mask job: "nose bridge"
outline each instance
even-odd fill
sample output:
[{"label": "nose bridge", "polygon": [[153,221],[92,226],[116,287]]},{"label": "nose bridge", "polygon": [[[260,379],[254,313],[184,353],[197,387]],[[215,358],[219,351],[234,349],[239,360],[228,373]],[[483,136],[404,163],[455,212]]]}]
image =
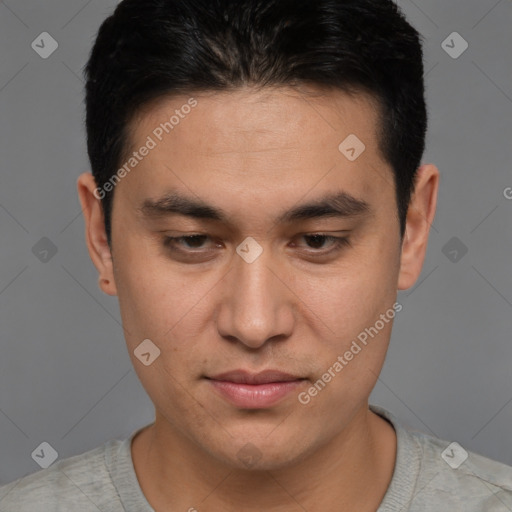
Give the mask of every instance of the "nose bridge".
[{"label": "nose bridge", "polygon": [[[255,348],[263,344],[270,338],[280,335],[289,335],[293,321],[289,303],[289,297],[284,286],[276,277],[271,269],[274,265],[270,264],[272,256],[270,251],[264,250],[255,259],[242,257],[236,254],[233,263],[234,267],[228,280],[229,292],[225,295],[226,301],[222,305],[223,310],[219,316],[219,329],[224,336],[234,337],[248,346]],[[241,244],[237,252],[249,248],[246,254],[256,248]]]},{"label": "nose bridge", "polygon": [[271,297],[273,294],[271,279],[274,277],[268,268],[269,260],[269,251],[263,254],[254,261],[250,263],[240,259],[236,266],[235,273],[237,293],[237,298],[243,299],[239,303],[245,307],[253,307],[258,309],[266,304],[270,307]]}]

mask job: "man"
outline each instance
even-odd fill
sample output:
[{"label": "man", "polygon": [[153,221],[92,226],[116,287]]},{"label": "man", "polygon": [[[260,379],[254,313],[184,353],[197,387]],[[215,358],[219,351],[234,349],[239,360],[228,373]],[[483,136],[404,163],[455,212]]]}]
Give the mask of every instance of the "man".
[{"label": "man", "polygon": [[395,316],[401,309],[396,292],[413,286],[421,271],[437,200],[439,172],[433,164],[421,164],[427,120],[424,96],[422,52],[419,35],[391,0],[124,0],[102,25],[87,67],[87,135],[92,172],[79,177],[78,190],[85,220],[87,245],[104,293],[118,296],[126,341],[137,374],[155,406],[155,422],[136,431],[126,440],[113,440],[89,452],[62,461],[0,489],[0,511],[276,511],[512,511],[512,469],[450,443],[404,428],[390,412],[367,403],[383,365]]}]

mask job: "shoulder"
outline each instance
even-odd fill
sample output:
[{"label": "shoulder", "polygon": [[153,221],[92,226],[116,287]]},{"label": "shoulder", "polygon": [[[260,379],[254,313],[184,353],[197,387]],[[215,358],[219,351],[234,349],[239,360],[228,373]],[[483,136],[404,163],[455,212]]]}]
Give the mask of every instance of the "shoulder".
[{"label": "shoulder", "polygon": [[466,512],[479,511],[502,511],[512,510],[512,467],[465,449],[460,443],[443,440],[421,432],[409,430],[409,434],[418,445],[422,453],[420,471],[420,477],[416,491],[429,499],[423,501],[434,500],[452,502]]},{"label": "shoulder", "polygon": [[465,449],[458,443],[445,440],[411,428],[403,424],[391,413],[381,407],[370,405],[373,411],[390,422],[394,427],[397,437],[397,450],[395,467],[391,483],[378,512],[393,512],[397,510],[412,512],[424,512],[428,511],[443,512],[512,512],[512,467]]},{"label": "shoulder", "polygon": [[105,453],[107,449],[111,449],[119,444],[120,440],[112,440],[94,449],[59,461],[48,468],[33,473],[0,487],[0,512],[61,512],[72,510],[79,512],[98,512],[98,510],[116,511],[112,506],[112,497],[116,492],[105,462]]}]

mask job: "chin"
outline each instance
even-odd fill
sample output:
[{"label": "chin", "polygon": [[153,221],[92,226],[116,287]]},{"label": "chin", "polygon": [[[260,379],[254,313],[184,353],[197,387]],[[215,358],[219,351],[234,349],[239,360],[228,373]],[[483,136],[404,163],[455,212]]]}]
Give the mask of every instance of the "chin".
[{"label": "chin", "polygon": [[[289,442],[295,436],[291,436],[289,440],[284,440],[276,439],[272,442],[268,439],[264,439],[260,442],[254,441],[232,443],[229,447],[225,447],[230,451],[222,454],[217,454],[225,463],[234,469],[242,471],[244,470],[253,472],[262,471],[274,471],[291,467],[307,458],[308,454],[316,451],[314,446],[305,447],[303,438],[300,444],[296,445]],[[236,445],[234,454],[231,449]]]}]

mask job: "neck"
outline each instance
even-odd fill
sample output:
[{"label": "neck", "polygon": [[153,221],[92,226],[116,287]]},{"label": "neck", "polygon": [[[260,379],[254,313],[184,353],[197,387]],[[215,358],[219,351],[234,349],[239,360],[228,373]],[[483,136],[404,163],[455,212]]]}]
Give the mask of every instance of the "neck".
[{"label": "neck", "polygon": [[385,420],[369,410],[366,403],[354,416],[347,428],[293,464],[270,470],[240,470],[218,460],[203,450],[188,438],[175,431],[158,414],[155,423],[135,436],[132,445],[132,456],[138,480],[146,499],[157,512],[171,509],[203,512],[216,510],[258,512],[265,509],[274,512],[293,512],[301,510],[357,510],[361,512],[375,512],[382,500],[392,478],[396,454],[396,437],[393,427]]}]

